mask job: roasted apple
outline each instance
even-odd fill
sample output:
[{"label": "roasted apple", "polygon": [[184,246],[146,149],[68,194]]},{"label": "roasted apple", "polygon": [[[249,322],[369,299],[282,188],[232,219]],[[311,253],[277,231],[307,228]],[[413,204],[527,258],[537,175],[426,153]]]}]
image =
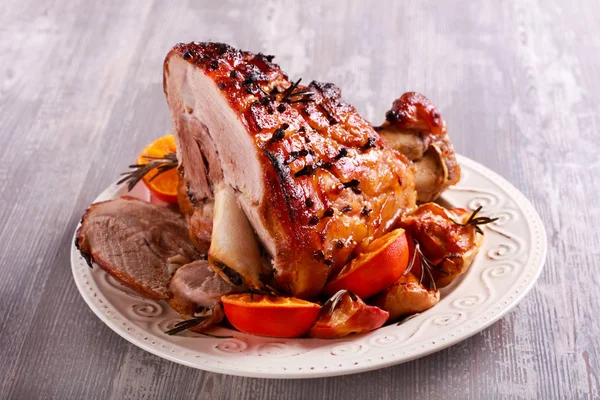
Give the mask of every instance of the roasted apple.
[{"label": "roasted apple", "polygon": [[389,313],[377,307],[367,305],[356,295],[346,290],[341,290],[334,295],[323,307],[322,311],[314,326],[310,329],[309,336],[314,338],[329,339],[344,337],[352,333],[358,333],[367,332],[381,327],[388,319]]},{"label": "roasted apple", "polygon": [[476,217],[479,209],[472,213],[462,208],[447,209],[435,203],[428,203],[420,206],[415,210],[403,218],[400,224],[417,243],[422,254],[430,267],[427,272],[431,274],[437,288],[441,288],[448,285],[461,274],[467,270],[479,250],[483,237],[482,232],[479,226],[496,220],[486,217]]},{"label": "roasted apple", "polygon": [[432,307],[440,301],[440,294],[439,290],[431,289],[419,282],[419,278],[411,272],[403,276],[394,284],[386,289],[375,297],[371,303],[389,313],[389,320],[393,322],[409,315],[422,312]]}]

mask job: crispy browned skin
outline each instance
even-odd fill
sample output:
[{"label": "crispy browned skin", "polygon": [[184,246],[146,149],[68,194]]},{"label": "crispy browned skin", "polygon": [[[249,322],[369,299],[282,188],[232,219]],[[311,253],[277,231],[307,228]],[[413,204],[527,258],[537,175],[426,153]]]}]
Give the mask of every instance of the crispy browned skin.
[{"label": "crispy browned skin", "polygon": [[[403,212],[415,207],[416,197],[411,163],[404,156],[389,148],[370,124],[360,117],[354,108],[342,101],[340,91],[334,84],[313,82],[308,86],[297,86],[292,95],[284,95],[292,83],[269,56],[238,51],[227,45],[216,43],[192,43],[177,45],[168,56],[167,60],[175,54],[196,65],[217,84],[253,139],[263,173],[265,198],[256,204],[264,227],[275,243],[274,266],[279,289],[304,298],[314,297],[320,292],[328,276],[345,264],[359,243],[376,238],[389,231]],[[165,75],[170,72],[165,62]]]},{"label": "crispy browned skin", "polygon": [[468,220],[471,213],[461,208],[446,209],[434,203],[428,203],[421,206],[403,218],[399,225],[405,229],[418,243],[423,253],[432,264],[437,267],[431,270],[437,288],[445,287],[467,270],[480,248],[483,237],[472,225],[462,226],[454,222],[463,223]]},{"label": "crispy browned skin", "polygon": [[457,162],[454,149],[447,134],[446,123],[433,103],[422,94],[409,91],[393,102],[392,108],[386,114],[386,120],[378,130],[382,136],[393,148],[406,156],[415,163],[417,175],[417,184],[418,198],[420,202],[429,202],[434,200],[448,187],[458,182],[460,178],[460,167]]}]

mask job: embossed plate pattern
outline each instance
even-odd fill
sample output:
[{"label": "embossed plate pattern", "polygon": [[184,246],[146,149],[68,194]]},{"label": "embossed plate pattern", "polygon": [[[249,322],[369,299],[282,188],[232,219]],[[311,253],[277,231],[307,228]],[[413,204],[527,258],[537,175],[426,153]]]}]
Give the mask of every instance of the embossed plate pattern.
[{"label": "embossed plate pattern", "polygon": [[[528,200],[515,188],[500,176],[466,157],[459,156],[463,174],[460,183],[444,193],[443,200],[453,206],[474,210],[480,205],[484,206],[482,214],[499,218],[496,222],[485,227],[485,239],[481,251],[464,277],[442,291],[442,299],[438,305],[400,325],[393,324],[369,333],[336,340],[261,338],[218,327],[214,333],[234,336],[229,339],[219,339],[187,333],[181,336],[168,336],[163,333],[181,319],[164,303],[145,299],[122,286],[98,267],[89,268],[73,245],[71,253],[72,272],[81,295],[96,315],[119,335],[134,344],[156,355],[188,366],[225,374],[270,378],[307,378],[351,374],[386,367],[419,358],[457,343],[488,327],[517,305],[534,284],[542,269],[546,253],[546,235],[540,218]],[[95,201],[114,198],[125,193],[124,187],[111,185]],[[137,187],[133,194],[147,200],[148,194],[144,189]]]}]

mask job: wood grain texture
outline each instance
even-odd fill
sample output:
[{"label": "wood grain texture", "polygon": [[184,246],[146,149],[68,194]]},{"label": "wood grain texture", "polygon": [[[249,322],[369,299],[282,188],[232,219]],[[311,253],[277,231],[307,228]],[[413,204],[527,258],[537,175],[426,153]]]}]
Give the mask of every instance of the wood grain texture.
[{"label": "wood grain texture", "polygon": [[[261,399],[534,398],[600,398],[600,209],[596,194],[600,188],[600,78],[600,6],[593,0],[452,1],[358,1],[323,2],[163,1],[3,0],[0,18],[0,221],[0,398],[15,399],[141,399]],[[549,233],[549,255],[540,281],[517,309],[485,331],[449,349],[403,365],[354,376],[302,381],[248,379],[206,373],[162,360],[122,340],[93,315],[80,298],[70,274],[69,251],[73,229],[88,203],[132,161],[143,145],[171,128],[162,88],[162,60],[173,43],[193,40],[220,40],[241,48],[273,54],[290,76],[335,82],[365,117],[378,124],[394,98],[408,89],[423,92],[441,108],[457,150],[502,174],[527,195],[540,213]]]}]

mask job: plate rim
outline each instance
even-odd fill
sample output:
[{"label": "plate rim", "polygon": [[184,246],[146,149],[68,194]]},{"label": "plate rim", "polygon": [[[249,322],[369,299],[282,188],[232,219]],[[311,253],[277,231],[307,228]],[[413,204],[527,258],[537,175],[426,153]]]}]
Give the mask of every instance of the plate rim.
[{"label": "plate rim", "polygon": [[[280,372],[260,370],[256,371],[238,370],[222,367],[214,363],[195,363],[173,355],[150,343],[139,339],[112,319],[95,304],[92,297],[88,295],[85,287],[77,272],[79,252],[75,248],[75,239],[80,223],[77,223],[71,244],[71,271],[77,288],[85,302],[95,315],[112,330],[130,343],[150,353],[173,362],[201,370],[235,376],[272,379],[304,379],[321,378],[353,374],[386,368],[421,358],[445,349],[463,341],[486,329],[498,321],[515,308],[531,290],[539,278],[544,267],[548,250],[547,234],[542,220],[532,203],[513,185],[507,180],[496,172],[465,156],[457,155],[459,165],[465,165],[476,171],[481,173],[496,185],[509,192],[510,196],[521,209],[528,214],[527,226],[531,229],[534,224],[538,229],[539,240],[534,243],[527,253],[534,253],[534,245],[538,245],[536,260],[527,260],[526,265],[536,262],[536,270],[525,286],[496,314],[473,329],[444,342],[408,356],[397,356],[358,366],[348,366],[342,369],[322,371],[312,370]],[[118,187],[113,183],[94,199],[94,203],[111,188],[115,189]],[[127,320],[126,316],[114,308],[114,313]]]}]

